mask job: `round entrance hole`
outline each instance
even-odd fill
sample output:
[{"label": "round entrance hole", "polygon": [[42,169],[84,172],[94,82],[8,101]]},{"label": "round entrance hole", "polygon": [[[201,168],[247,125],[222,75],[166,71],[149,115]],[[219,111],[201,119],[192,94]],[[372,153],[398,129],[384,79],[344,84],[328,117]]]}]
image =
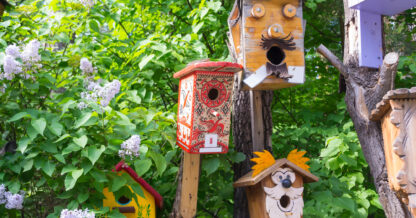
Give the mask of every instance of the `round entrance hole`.
[{"label": "round entrance hole", "polygon": [[218,98],[219,94],[219,93],[218,89],[213,88],[209,90],[208,94],[208,98],[211,100],[216,100]]},{"label": "round entrance hole", "polygon": [[285,58],[285,54],[283,50],[280,48],[276,46],[272,46],[267,53],[267,58],[272,64],[277,65],[281,64]]},{"label": "round entrance hole", "polygon": [[287,195],[283,195],[280,200],[280,205],[284,208],[285,208],[289,205],[290,201],[290,199]]},{"label": "round entrance hole", "polygon": [[121,196],[117,201],[117,203],[122,204],[120,205],[125,205],[129,203],[129,202],[132,200],[124,196]]}]

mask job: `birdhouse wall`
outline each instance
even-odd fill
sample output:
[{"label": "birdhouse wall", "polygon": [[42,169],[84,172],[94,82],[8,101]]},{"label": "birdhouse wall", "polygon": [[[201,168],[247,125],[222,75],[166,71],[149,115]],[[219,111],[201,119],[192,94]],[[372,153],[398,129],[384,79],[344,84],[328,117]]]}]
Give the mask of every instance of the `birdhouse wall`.
[{"label": "birdhouse wall", "polygon": [[187,77],[180,80],[180,91],[178,113],[178,121],[177,144],[189,153],[224,153],[228,152],[228,148],[230,128],[230,120],[232,105],[234,74],[233,72],[219,72],[197,71]]}]

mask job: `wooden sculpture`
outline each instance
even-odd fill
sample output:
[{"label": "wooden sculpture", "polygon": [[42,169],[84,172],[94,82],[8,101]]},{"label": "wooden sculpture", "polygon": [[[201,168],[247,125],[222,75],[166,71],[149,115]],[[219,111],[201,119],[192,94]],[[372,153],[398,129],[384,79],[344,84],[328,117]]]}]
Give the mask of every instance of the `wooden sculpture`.
[{"label": "wooden sculpture", "polygon": [[390,186],[402,201],[407,204],[414,217],[416,217],[416,87],[409,89],[401,89],[389,91],[377,105],[376,109],[372,111],[371,120],[375,121],[380,120],[383,132],[384,148],[388,177]]},{"label": "wooden sculpture", "polygon": [[383,50],[382,43],[383,39],[382,26],[382,15],[391,16],[416,6],[416,1],[412,0],[349,0],[349,7],[358,10],[358,19],[357,23],[359,34],[358,40],[349,43],[358,43],[359,66],[364,67],[377,68],[381,66],[383,62]]},{"label": "wooden sculpture", "polygon": [[174,78],[180,78],[179,89],[177,135],[177,143],[181,148],[190,153],[227,153],[228,147],[230,128],[230,118],[231,114],[234,78],[234,73],[241,71],[242,67],[238,64],[226,62],[201,62],[190,65],[184,69],[174,74]]},{"label": "wooden sculpture", "polygon": [[234,60],[243,65],[244,69],[243,73],[239,77],[240,81],[244,81],[241,85],[243,90],[265,90],[286,88],[294,85],[304,83],[305,72],[304,51],[304,31],[302,15],[302,0],[236,0],[228,20],[229,28],[229,48]]},{"label": "wooden sculpture", "polygon": [[110,207],[110,210],[117,209],[124,215],[128,218],[135,218],[139,217],[150,218],[156,218],[156,206],[161,209],[163,206],[163,199],[161,195],[155,190],[144,180],[138,176],[136,172],[125,163],[122,161],[115,166],[115,171],[120,173],[119,176],[123,173],[127,173],[133,180],[139,184],[144,193],[145,198],[144,198],[137,194],[136,195],[138,202],[133,199],[123,196],[118,199],[115,199],[115,195],[108,188],[104,188],[103,193],[106,198],[103,201],[103,207]]},{"label": "wooden sculpture", "polygon": [[308,171],[309,166],[306,163],[309,159],[302,156],[307,152],[302,151],[298,152],[295,148],[288,156],[287,159],[283,159],[275,160],[271,154],[267,151],[254,153],[260,157],[251,159],[257,164],[253,166],[253,170],[234,183],[234,187],[245,187],[249,206],[250,217],[261,218],[297,218],[302,217],[303,211],[303,183],[317,182],[319,179]]}]

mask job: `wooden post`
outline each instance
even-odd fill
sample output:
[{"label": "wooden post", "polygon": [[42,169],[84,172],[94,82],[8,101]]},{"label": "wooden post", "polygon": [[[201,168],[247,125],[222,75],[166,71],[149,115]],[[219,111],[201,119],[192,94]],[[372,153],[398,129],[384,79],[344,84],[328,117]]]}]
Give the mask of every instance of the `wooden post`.
[{"label": "wooden post", "polygon": [[180,213],[183,218],[192,218],[196,216],[197,208],[197,203],[198,187],[200,172],[200,154],[193,154],[185,152],[184,153],[183,168],[182,183],[182,187],[180,203]]},{"label": "wooden post", "polygon": [[264,150],[265,136],[263,116],[263,108],[261,94],[262,96],[262,91],[250,91],[251,114],[251,120],[253,151],[262,151]]}]

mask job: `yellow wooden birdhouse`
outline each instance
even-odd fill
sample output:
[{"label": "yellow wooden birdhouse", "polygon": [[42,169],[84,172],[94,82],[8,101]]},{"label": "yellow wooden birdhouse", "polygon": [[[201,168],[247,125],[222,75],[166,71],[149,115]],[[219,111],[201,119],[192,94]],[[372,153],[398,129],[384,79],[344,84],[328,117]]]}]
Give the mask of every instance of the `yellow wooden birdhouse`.
[{"label": "yellow wooden birdhouse", "polygon": [[163,199],[161,195],[149,185],[146,181],[139,177],[135,171],[122,161],[116,165],[115,170],[121,177],[121,174],[126,173],[136,182],[140,185],[144,193],[145,198],[144,198],[137,194],[136,195],[138,203],[133,199],[123,196],[117,199],[115,197],[114,193],[110,192],[108,188],[104,188],[103,193],[106,198],[103,201],[103,206],[111,208],[109,210],[117,209],[124,215],[128,218],[135,218],[139,217],[148,218],[152,218],[156,217],[156,206],[161,209],[163,206]]},{"label": "yellow wooden birdhouse", "polygon": [[319,181],[319,179],[308,171],[309,166],[305,165],[308,158],[302,157],[306,152],[294,150],[289,154],[288,159],[283,159],[275,160],[271,154],[267,151],[261,152],[254,152],[260,157],[251,159],[258,164],[253,166],[253,170],[236,181],[233,185],[235,187],[245,187],[248,203],[250,217],[255,218],[298,218],[302,217],[304,204],[303,199],[303,184]]},{"label": "yellow wooden birdhouse", "polygon": [[236,0],[228,21],[230,31],[228,35],[230,52],[235,60],[240,64],[244,66],[244,70],[240,77],[240,88],[244,90],[250,89],[255,90],[271,90],[284,88],[304,83],[305,77],[304,44],[304,24],[302,14],[302,0]]},{"label": "yellow wooden birdhouse", "polygon": [[403,202],[408,205],[413,217],[416,217],[416,133],[416,87],[409,89],[401,89],[389,91],[383,98],[383,99],[372,112],[370,119],[374,121],[380,121],[382,129],[384,145],[384,150],[389,183],[390,187]]}]

